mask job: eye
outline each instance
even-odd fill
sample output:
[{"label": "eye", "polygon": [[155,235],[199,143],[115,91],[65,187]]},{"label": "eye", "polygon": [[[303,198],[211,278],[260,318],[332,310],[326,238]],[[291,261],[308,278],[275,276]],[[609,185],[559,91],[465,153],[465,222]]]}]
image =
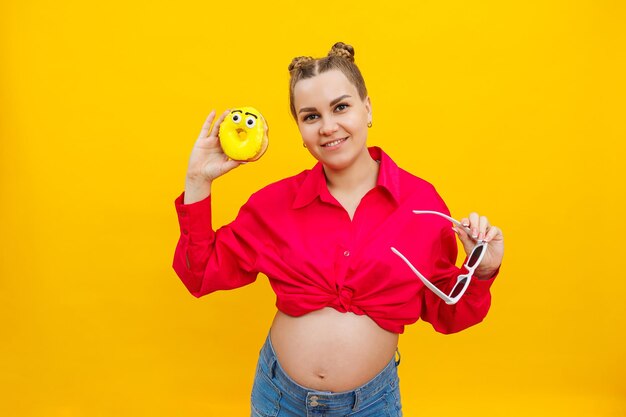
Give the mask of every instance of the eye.
[{"label": "eye", "polygon": [[232,116],[232,120],[234,123],[238,123],[240,122],[242,118],[241,114],[238,113],[234,113]]},{"label": "eye", "polygon": [[317,116],[316,114],[308,114],[310,115],[306,115],[303,119],[303,121],[311,121],[318,117]]},{"label": "eye", "polygon": [[340,111],[347,109],[349,106],[348,104],[342,103],[336,106],[335,110]]},{"label": "eye", "polygon": [[247,127],[250,128],[254,127],[256,123],[256,118],[252,116],[248,116],[245,122]]}]

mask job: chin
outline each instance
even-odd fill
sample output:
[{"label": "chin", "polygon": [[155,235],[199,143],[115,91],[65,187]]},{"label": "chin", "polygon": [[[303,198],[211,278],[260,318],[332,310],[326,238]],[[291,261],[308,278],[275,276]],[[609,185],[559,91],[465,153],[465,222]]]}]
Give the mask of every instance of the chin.
[{"label": "chin", "polygon": [[344,153],[333,155],[329,157],[324,157],[319,160],[327,167],[333,170],[338,171],[348,168],[353,165],[358,158],[358,156],[353,153],[344,152]]}]

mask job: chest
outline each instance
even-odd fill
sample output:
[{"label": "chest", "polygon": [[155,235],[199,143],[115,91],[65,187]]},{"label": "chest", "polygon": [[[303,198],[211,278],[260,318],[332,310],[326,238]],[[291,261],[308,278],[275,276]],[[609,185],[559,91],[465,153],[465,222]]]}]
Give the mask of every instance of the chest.
[{"label": "chest", "polygon": [[276,223],[269,228],[272,237],[268,239],[268,254],[271,259],[271,268],[277,267],[281,270],[287,270],[304,277],[326,280],[339,284],[351,277],[363,276],[370,280],[376,280],[395,275],[393,269],[400,265],[400,271],[410,276],[410,271],[402,264],[391,250],[391,245],[418,252],[421,258],[428,258],[433,246],[433,236],[417,224],[409,208],[403,205],[399,206],[391,200],[378,195],[365,195],[362,200],[348,199],[331,203],[317,201],[303,208],[275,217]]},{"label": "chest", "polygon": [[362,197],[360,196],[335,196],[338,202],[346,212],[351,222],[354,218],[354,216]]},{"label": "chest", "polygon": [[[357,209],[363,199],[367,196],[369,191],[374,192],[370,189],[374,187],[365,187],[360,190],[358,189],[352,190],[349,192],[344,191],[340,191],[329,189],[329,192],[336,201],[346,212],[348,216],[351,221],[353,220]],[[368,200],[371,200],[375,198],[375,196],[371,196],[373,197],[368,197]],[[366,201],[365,203],[371,203],[371,201]]]}]

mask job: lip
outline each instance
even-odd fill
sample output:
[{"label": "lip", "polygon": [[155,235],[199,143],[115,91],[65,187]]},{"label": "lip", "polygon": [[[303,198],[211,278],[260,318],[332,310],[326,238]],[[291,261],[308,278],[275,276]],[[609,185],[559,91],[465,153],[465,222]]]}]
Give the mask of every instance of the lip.
[{"label": "lip", "polygon": [[[320,145],[322,147],[326,149],[333,149],[340,146],[342,144],[350,137],[347,136],[342,138],[337,138],[326,142]],[[327,146],[327,145],[337,141],[341,141],[335,145],[331,146]]]}]

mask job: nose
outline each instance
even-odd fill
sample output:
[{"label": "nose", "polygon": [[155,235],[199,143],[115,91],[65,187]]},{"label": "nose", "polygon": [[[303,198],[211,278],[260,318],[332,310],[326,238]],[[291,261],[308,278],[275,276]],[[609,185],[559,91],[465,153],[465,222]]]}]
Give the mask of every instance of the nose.
[{"label": "nose", "polygon": [[338,130],[338,126],[336,122],[333,118],[325,118],[320,129],[320,135],[327,136],[331,135],[337,131]]}]

